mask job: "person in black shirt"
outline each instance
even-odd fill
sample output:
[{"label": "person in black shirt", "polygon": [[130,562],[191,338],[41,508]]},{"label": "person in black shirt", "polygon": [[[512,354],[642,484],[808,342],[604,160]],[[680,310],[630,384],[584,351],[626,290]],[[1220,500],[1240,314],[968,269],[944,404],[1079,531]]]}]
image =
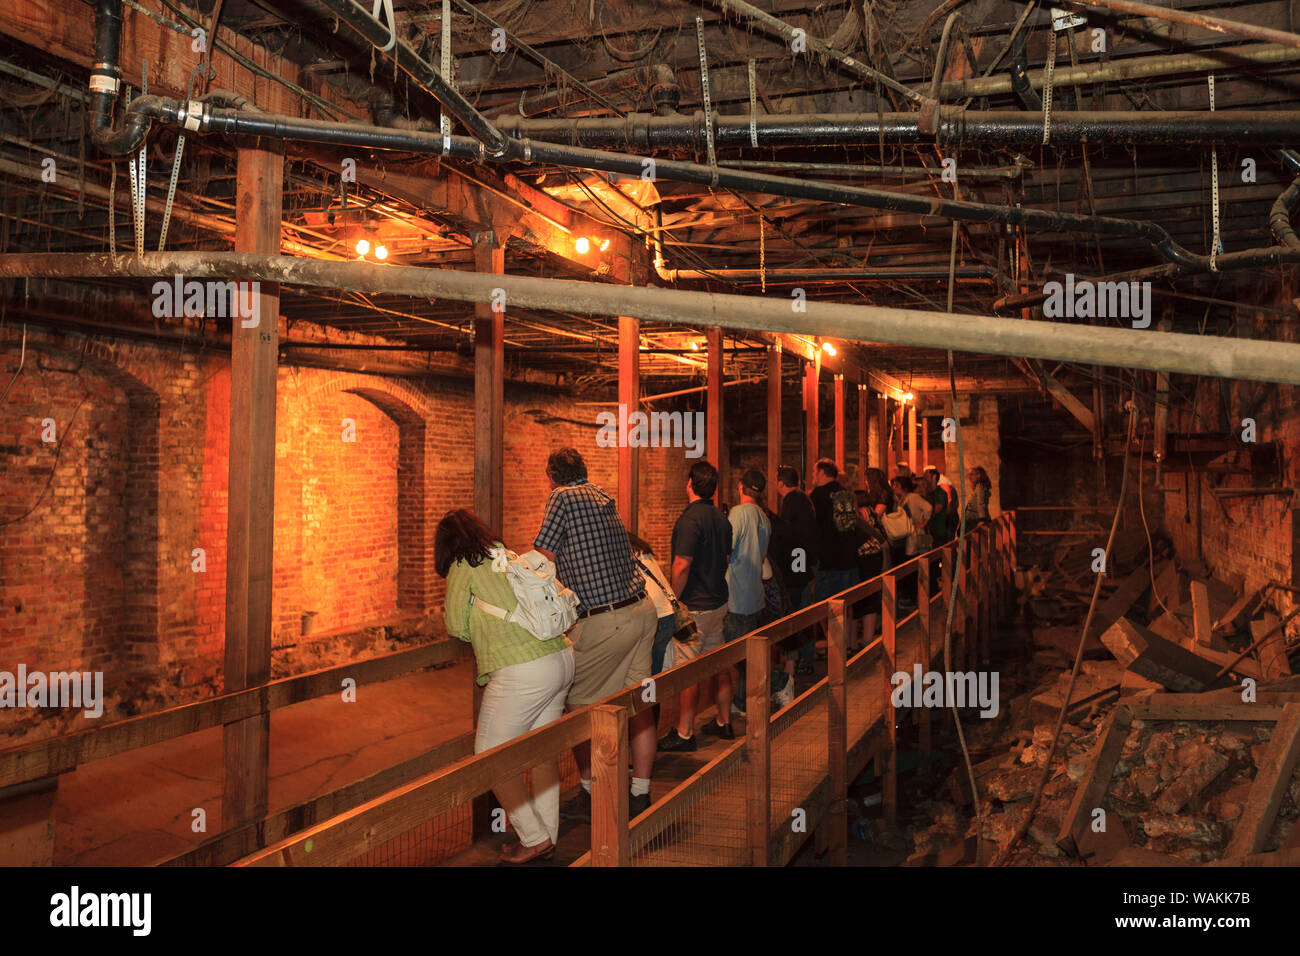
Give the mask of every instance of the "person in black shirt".
[{"label": "person in black shirt", "polygon": [[[717,488],[718,471],[711,463],[702,459],[691,467],[686,487],[689,503],[673,529],[671,583],[681,602],[691,613],[699,630],[699,643],[694,646],[673,642],[673,665],[723,646],[723,622],[728,610],[729,593],[726,578],[731,552],[731,526],[714,505],[712,499]],[[700,685],[693,686],[681,692],[679,725],[659,742],[659,751],[693,751],[697,749],[694,724],[702,685],[707,699],[713,695],[719,720],[712,721],[705,731],[730,739],[735,737],[730,725],[732,682],[729,670]]]},{"label": "person in black shirt", "polygon": [[[771,551],[774,568],[781,577],[791,603],[791,611],[797,611],[812,604],[814,575],[817,569],[819,546],[816,510],[809,496],[800,489],[800,477],[796,468],[785,466],[777,470],[777,488],[780,501],[779,521],[774,524]],[[792,646],[798,646],[798,673],[812,674],[815,651],[815,630],[809,629],[794,636]],[[787,673],[793,675],[796,670],[795,656],[787,656],[785,668]]]}]

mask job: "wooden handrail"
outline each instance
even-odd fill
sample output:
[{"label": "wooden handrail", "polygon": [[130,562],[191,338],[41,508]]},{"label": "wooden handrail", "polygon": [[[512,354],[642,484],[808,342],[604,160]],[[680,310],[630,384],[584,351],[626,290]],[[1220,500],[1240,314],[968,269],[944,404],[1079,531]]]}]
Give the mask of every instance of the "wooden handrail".
[{"label": "wooden handrail", "polygon": [[361,684],[386,680],[419,669],[453,661],[470,653],[468,645],[458,640],[441,640],[357,662],[330,667],[241,690],[53,738],[0,750],[0,788],[72,770],[82,764],[204,730],[340,691],[341,678],[351,677]]}]

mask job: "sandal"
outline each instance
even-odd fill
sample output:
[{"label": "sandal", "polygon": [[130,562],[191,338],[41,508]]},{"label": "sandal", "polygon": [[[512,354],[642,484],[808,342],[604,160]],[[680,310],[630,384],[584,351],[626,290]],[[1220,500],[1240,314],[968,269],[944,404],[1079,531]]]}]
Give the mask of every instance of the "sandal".
[{"label": "sandal", "polygon": [[540,859],[545,861],[550,859],[554,856],[556,848],[550,839],[532,847],[525,847],[519,842],[510,843],[503,847],[500,857],[500,862],[510,864],[522,865]]}]

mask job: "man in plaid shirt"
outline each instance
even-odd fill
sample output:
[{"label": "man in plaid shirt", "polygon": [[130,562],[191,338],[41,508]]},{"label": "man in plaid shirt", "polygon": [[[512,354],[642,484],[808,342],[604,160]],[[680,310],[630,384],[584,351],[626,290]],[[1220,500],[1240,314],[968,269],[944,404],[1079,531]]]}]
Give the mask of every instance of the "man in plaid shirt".
[{"label": "man in plaid shirt", "polygon": [[[553,488],[533,547],[556,563],[557,579],[575,592],[579,600],[579,619],[567,634],[575,649],[575,679],[566,703],[570,710],[596,702],[650,677],[653,641],[657,626],[657,611],[646,592],[644,576],[634,563],[626,530],[613,497],[587,480],[586,464],[578,451],[567,447],[551,453],[546,468]],[[629,719],[629,740],[633,766],[629,815],[634,818],[649,807],[650,780],[657,746],[654,710],[646,709]],[[584,742],[573,750],[584,786],[576,799],[562,808],[562,816],[590,820],[590,746]]]}]

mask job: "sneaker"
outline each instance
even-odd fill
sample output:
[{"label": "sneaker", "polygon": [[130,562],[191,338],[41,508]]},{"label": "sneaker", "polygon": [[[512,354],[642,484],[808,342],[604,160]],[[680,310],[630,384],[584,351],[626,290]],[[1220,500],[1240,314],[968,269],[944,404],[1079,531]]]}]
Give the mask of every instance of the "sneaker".
[{"label": "sneaker", "polygon": [[658,741],[658,752],[692,752],[697,750],[698,745],[694,735],[684,738],[678,732],[675,727],[667,736]]},{"label": "sneaker", "polygon": [[813,664],[801,662],[796,665],[796,674],[803,676],[811,676],[814,672]]},{"label": "sneaker", "polygon": [[718,737],[725,740],[735,740],[735,734],[730,722],[723,724],[719,724],[715,719],[707,722],[702,732],[708,735]]},{"label": "sneaker", "polygon": [[782,709],[794,701],[795,681],[787,675],[787,679],[784,686],[774,694],[773,698],[776,709]]},{"label": "sneaker", "polygon": [[743,697],[732,698],[734,699],[731,705],[731,716],[745,716],[745,701]]},{"label": "sneaker", "polygon": [[591,798],[589,793],[580,787],[577,795],[571,800],[561,805],[559,812],[560,818],[580,822],[590,823],[591,818]]},{"label": "sneaker", "polygon": [[641,814],[648,810],[651,804],[651,798],[649,794],[640,795],[630,794],[628,815],[630,820],[634,819]]}]

